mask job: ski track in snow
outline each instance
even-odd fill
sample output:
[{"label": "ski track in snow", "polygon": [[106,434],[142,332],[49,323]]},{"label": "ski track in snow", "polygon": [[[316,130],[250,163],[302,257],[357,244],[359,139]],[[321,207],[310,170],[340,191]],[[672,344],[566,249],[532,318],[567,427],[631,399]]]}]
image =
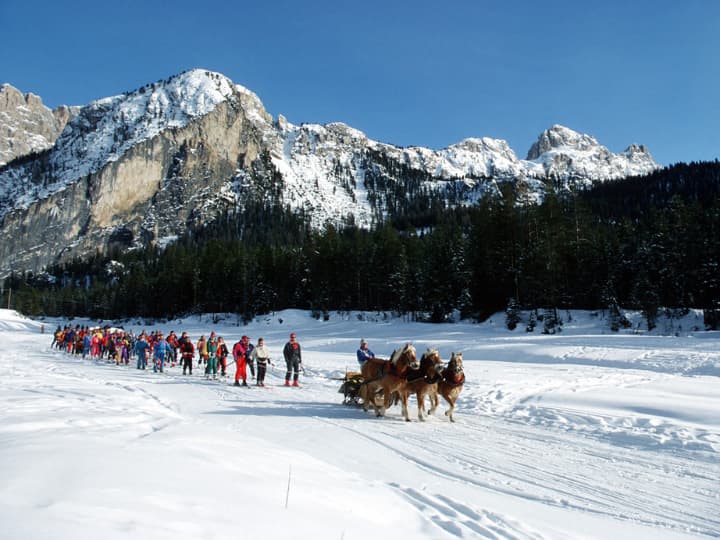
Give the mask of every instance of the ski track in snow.
[{"label": "ski track in snow", "polygon": [[[512,504],[496,504],[500,500],[565,512],[567,517],[587,516],[682,534],[720,538],[720,436],[715,425],[702,424],[703,412],[690,406],[675,411],[672,399],[663,406],[649,407],[641,400],[647,388],[670,389],[678,381],[692,380],[685,375],[667,372],[667,360],[684,354],[688,367],[713,363],[718,355],[710,350],[653,349],[642,353],[599,347],[564,347],[553,356],[561,363],[569,358],[581,360],[552,367],[547,361],[525,363],[481,360],[465,352],[467,382],[458,404],[455,425],[445,418],[446,403],[442,400],[434,416],[420,424],[414,397],[408,402],[412,423],[403,421],[398,407],[391,407],[384,419],[340,403],[338,374],[343,370],[333,354],[319,353],[306,371],[301,389],[280,387],[285,367],[270,368],[267,378],[268,388],[233,388],[232,368],[227,378],[208,382],[197,367],[193,376],[181,376],[181,368],[167,368],[164,375],[101,362],[83,361],[46,348],[49,336],[31,336],[38,347],[27,352],[9,352],[9,371],[0,381],[0,395],[4,396],[3,420],[0,424],[0,444],[11,448],[17,437],[77,436],[104,437],[130,444],[175,432],[193,432],[193,426],[238,432],[250,429],[254,437],[279,438],[279,433],[304,434],[293,443],[297,451],[316,452],[319,446],[328,446],[320,458],[344,469],[356,468],[367,483],[379,482],[396,493],[425,523],[429,538],[540,539],[553,537],[523,521],[522,511],[511,512]],[[696,390],[702,394],[718,384],[716,377],[698,377]],[[623,354],[632,355],[638,360],[626,369]],[[48,498],[48,507],[59,503]],[[590,366],[582,358],[593,357]]]}]

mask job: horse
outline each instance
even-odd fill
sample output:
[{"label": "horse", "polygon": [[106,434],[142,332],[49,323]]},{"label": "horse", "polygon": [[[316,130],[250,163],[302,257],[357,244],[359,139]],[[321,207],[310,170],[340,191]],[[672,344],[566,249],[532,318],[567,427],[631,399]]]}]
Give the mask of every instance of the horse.
[{"label": "horse", "polygon": [[418,407],[418,421],[424,421],[425,399],[425,395],[430,397],[431,408],[427,414],[432,414],[435,410],[438,404],[437,393],[440,376],[439,371],[442,366],[442,362],[439,353],[437,349],[428,349],[421,357],[419,369],[409,371],[407,377],[407,383],[405,387],[406,401],[412,393],[416,395]]},{"label": "horse", "polygon": [[363,381],[360,386],[358,393],[363,405],[363,409],[367,412],[369,405],[378,406],[376,402],[383,399],[381,395],[369,393],[369,385],[372,383],[381,379],[383,374],[390,367],[390,361],[377,357],[373,357],[364,362],[361,367],[361,373]]},{"label": "horse", "polygon": [[[391,356],[388,369],[385,369],[380,379],[368,382],[366,391],[369,399],[364,401],[363,407],[366,411],[368,405],[372,404],[378,417],[384,416],[386,410],[390,405],[393,392],[397,392],[400,396],[402,401],[402,413],[406,421],[410,422],[407,406],[407,394],[404,390],[407,381],[406,377],[409,369],[417,369],[419,365],[414,347],[409,342],[401,349],[395,350]],[[383,406],[378,406],[374,397],[381,392],[383,393]]]},{"label": "horse", "polygon": [[[454,422],[453,414],[456,402],[463,388],[465,377],[463,369],[462,353],[457,353],[453,352],[446,368],[441,373],[441,379],[438,384],[438,392],[448,403],[450,407],[444,414],[449,417],[450,421]],[[435,399],[437,407],[437,396]]]}]

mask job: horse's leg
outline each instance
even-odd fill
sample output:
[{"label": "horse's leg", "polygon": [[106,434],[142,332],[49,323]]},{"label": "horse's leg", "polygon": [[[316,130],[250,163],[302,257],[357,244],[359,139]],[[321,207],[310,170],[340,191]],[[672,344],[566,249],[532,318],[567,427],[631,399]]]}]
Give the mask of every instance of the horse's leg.
[{"label": "horse's leg", "polygon": [[445,412],[445,415],[448,416],[451,422],[454,422],[453,413],[454,411],[456,398],[451,394],[445,395],[443,393],[443,396],[448,403],[449,407]]},{"label": "horse's leg", "polygon": [[387,382],[387,384],[383,386],[385,393],[384,407],[386,409],[402,400],[402,390],[397,382],[394,378],[390,378]]},{"label": "horse's leg", "polygon": [[402,412],[403,416],[407,422],[410,422],[409,414],[408,409],[408,396],[406,392],[402,392],[401,394],[402,402]]},{"label": "horse's leg", "polygon": [[372,397],[374,409],[377,417],[384,416],[386,408],[382,406],[378,406],[378,395],[384,391],[384,387],[380,383],[377,388],[373,393]]},{"label": "horse's leg", "polygon": [[379,383],[375,382],[367,383],[366,393],[367,399],[363,406],[366,412],[371,404],[377,416],[382,416],[377,405],[376,398],[377,393],[380,391]]},{"label": "horse's leg", "polygon": [[390,405],[391,395],[390,386],[388,385],[382,384],[383,396],[383,405],[377,415],[378,416],[384,416],[386,411]]},{"label": "horse's leg", "polygon": [[392,404],[393,406],[398,404],[401,400],[401,397],[399,392],[397,391],[393,391],[392,394],[392,400],[391,398]]},{"label": "horse's leg", "polygon": [[429,386],[428,395],[430,404],[430,408],[428,411],[428,415],[434,414],[437,408],[439,403],[437,387],[436,385]]},{"label": "horse's leg", "polygon": [[418,390],[416,394],[418,405],[418,421],[425,421],[424,415],[424,411],[425,393],[423,390]]},{"label": "horse's leg", "polygon": [[452,411],[453,405],[450,396],[443,391],[442,390],[441,395],[448,404],[449,408],[445,411],[445,415],[449,417],[451,417],[450,418],[452,422]]},{"label": "horse's leg", "polygon": [[[407,388],[407,386],[405,386],[405,387],[399,390],[398,389],[397,395],[399,399],[398,400],[401,404],[405,404],[409,403],[409,400],[412,392],[411,389]],[[403,406],[403,415],[405,406],[401,405],[402,408]]]},{"label": "horse's leg", "polygon": [[369,407],[369,401],[368,397],[369,395],[368,388],[368,384],[362,383],[358,392],[359,396],[362,400],[362,407],[365,413],[367,412]]}]

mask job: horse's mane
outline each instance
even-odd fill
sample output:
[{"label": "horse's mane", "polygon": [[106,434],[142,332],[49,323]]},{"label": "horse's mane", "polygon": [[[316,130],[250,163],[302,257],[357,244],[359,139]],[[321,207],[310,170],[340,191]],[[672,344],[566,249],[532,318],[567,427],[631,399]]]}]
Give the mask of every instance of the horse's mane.
[{"label": "horse's mane", "polygon": [[452,365],[457,364],[457,360],[458,360],[462,361],[462,357],[463,353],[461,351],[460,353],[452,352],[451,357],[448,363],[448,365]]},{"label": "horse's mane", "polygon": [[439,350],[436,348],[428,348],[426,352],[424,353],[423,354],[421,358],[421,362],[425,360],[427,358],[429,358],[433,356],[437,356],[439,359]]},{"label": "horse's mane", "polygon": [[414,347],[408,342],[405,346],[399,349],[395,349],[390,358],[390,362],[395,365],[399,359],[406,351],[411,350],[415,353]]}]

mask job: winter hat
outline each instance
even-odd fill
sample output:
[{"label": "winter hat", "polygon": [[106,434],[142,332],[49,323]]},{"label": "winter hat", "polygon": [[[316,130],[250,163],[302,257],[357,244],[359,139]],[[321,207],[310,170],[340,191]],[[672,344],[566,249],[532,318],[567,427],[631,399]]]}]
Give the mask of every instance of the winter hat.
[{"label": "winter hat", "polygon": [[362,345],[366,345],[367,343],[368,342],[364,339],[361,339],[360,343],[361,347]]},{"label": "winter hat", "polygon": [[296,338],[296,334],[295,333],[291,333],[290,336],[291,339]]}]

